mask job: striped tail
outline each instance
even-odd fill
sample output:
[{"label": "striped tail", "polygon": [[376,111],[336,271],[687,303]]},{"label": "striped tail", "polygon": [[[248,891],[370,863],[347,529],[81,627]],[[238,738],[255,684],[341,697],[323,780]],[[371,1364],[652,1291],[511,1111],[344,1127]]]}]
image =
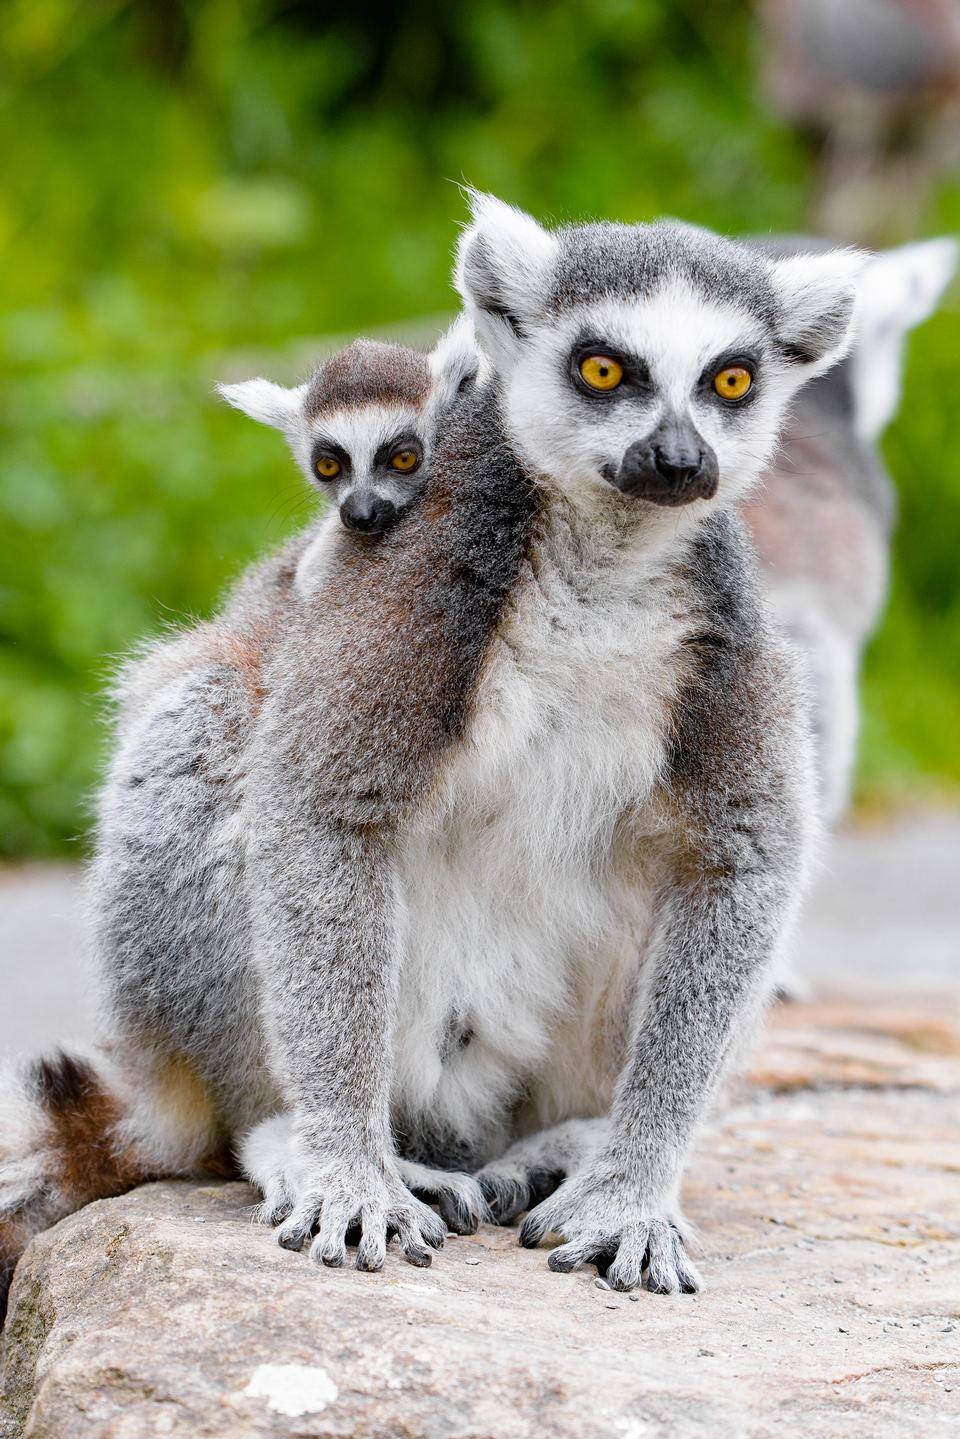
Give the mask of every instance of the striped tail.
[{"label": "striped tail", "polygon": [[116,1196],[149,1179],[161,1177],[123,1133],[123,1120],[127,1106],[116,1069],[106,1057],[93,1051],[83,1056],[60,1051],[49,1057],[33,1060],[0,1073],[0,1320],[2,1324],[15,1265],[32,1237],[94,1199]]}]

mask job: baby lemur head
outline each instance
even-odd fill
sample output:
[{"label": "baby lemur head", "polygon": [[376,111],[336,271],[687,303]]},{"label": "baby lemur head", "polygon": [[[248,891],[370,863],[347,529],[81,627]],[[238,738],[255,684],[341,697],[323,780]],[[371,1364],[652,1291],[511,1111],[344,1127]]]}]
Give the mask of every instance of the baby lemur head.
[{"label": "baby lemur head", "polygon": [[261,378],[218,387],[226,401],[261,422],[274,426],[284,434],[304,474],[337,507],[344,526],[368,534],[383,534],[421,491],[429,471],[431,448],[438,417],[476,372],[477,358],[469,322],[463,317],[452,326],[429,355],[395,344],[359,340],[321,364],[307,382],[289,389]]},{"label": "baby lemur head", "polygon": [[683,223],[591,224],[548,232],[528,216],[487,195],[472,195],[472,221],[461,238],[455,279],[498,380],[506,429],[531,469],[570,490],[613,488],[661,507],[708,501],[733,504],[759,476],[772,451],[787,401],[803,382],[831,366],[846,350],[861,255],[847,250],[777,259]]}]

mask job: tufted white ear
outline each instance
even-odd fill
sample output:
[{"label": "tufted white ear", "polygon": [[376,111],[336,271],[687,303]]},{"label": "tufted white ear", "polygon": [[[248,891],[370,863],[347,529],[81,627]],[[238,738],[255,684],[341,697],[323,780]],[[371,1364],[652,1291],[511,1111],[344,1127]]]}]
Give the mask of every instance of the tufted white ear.
[{"label": "tufted white ear", "polygon": [[287,435],[295,425],[301,413],[306,385],[287,388],[262,378],[256,378],[236,384],[221,384],[217,386],[219,394],[231,405],[259,422],[277,428]]},{"label": "tufted white ear", "polygon": [[524,325],[542,306],[556,250],[556,239],[528,215],[490,195],[470,191],[472,221],[462,234],[457,251],[454,281],[475,322],[479,338],[489,347],[493,356],[503,357],[515,347],[516,338],[523,333]]},{"label": "tufted white ear", "polygon": [[875,440],[893,417],[899,401],[904,341],[908,332],[931,314],[957,267],[958,244],[951,238],[940,238],[899,247],[870,258],[859,281],[855,317],[856,336],[851,364],[857,431],[867,441]]},{"label": "tufted white ear", "polygon": [[445,409],[456,397],[459,392],[478,374],[479,358],[473,326],[468,315],[462,313],[440,338],[428,358],[433,383],[432,406],[437,411]]},{"label": "tufted white ear", "polygon": [[823,253],[799,255],[775,261],[772,266],[774,282],[780,298],[781,308],[777,329],[780,338],[794,359],[805,367],[805,378],[810,378],[828,369],[846,354],[850,346],[857,278],[867,261],[865,253],[852,249],[839,249]]}]

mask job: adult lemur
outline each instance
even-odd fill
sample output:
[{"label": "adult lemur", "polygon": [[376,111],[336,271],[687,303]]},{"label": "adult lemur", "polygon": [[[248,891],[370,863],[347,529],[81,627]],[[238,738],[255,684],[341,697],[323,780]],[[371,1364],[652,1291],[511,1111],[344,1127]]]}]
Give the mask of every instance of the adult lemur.
[{"label": "adult lemur", "polygon": [[[297,557],[241,590],[230,613],[236,641],[160,675],[134,671],[102,812],[92,895],[111,1020],[110,1056],[42,1063],[26,1072],[3,1176],[8,1253],[30,1231],[87,1199],[153,1174],[194,1172],[268,1116],[290,1112],[292,1159],[278,1120],[247,1156],[288,1213],[278,1237],[336,1265],[356,1238],[358,1266],[379,1268],[391,1232],[411,1262],[425,1263],[444,1226],[410,1189],[443,1195],[452,1217],[474,1223],[477,1187],[444,1171],[477,1170],[494,1202],[541,1197],[520,1232],[526,1244],[558,1231],[553,1268],[596,1261],[616,1288],[694,1289],[698,1281],[684,1249],[677,1195],[685,1156],[721,1073],[761,1005],[801,893],[813,828],[808,735],[789,654],[768,626],[734,508],[769,456],[786,402],[800,384],[834,361],[846,343],[858,258],[847,252],[777,260],[682,225],[575,227],[552,233],[494,199],[478,197],[458,254],[457,281],[489,365],[440,420],[423,497],[378,541],[338,531],[311,583],[296,584]],[[562,1182],[570,1154],[594,1145],[590,1162]]]}]

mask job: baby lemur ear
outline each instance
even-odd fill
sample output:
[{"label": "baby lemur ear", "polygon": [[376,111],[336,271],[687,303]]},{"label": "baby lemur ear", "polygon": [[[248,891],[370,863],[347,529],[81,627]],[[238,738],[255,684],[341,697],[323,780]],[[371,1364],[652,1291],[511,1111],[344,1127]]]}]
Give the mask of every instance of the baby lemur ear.
[{"label": "baby lemur ear", "polygon": [[557,246],[555,238],[528,215],[487,194],[469,191],[472,217],[458,244],[454,281],[475,323],[478,337],[495,355],[510,353],[526,322],[540,309],[544,301]]},{"label": "baby lemur ear", "polygon": [[777,332],[789,356],[807,369],[805,379],[821,373],[841,359],[850,347],[857,279],[867,260],[866,253],[852,249],[840,249],[817,254],[803,254],[775,261],[772,266],[774,283],[781,301]]},{"label": "baby lemur ear", "polygon": [[276,428],[288,435],[301,413],[306,384],[290,389],[261,378],[255,378],[241,383],[217,385],[218,393],[231,405],[259,422]]},{"label": "baby lemur ear", "polygon": [[444,333],[428,356],[428,362],[433,382],[432,403],[434,409],[439,412],[446,408],[467,385],[476,377],[479,367],[479,357],[472,323],[466,314],[461,314]]}]

